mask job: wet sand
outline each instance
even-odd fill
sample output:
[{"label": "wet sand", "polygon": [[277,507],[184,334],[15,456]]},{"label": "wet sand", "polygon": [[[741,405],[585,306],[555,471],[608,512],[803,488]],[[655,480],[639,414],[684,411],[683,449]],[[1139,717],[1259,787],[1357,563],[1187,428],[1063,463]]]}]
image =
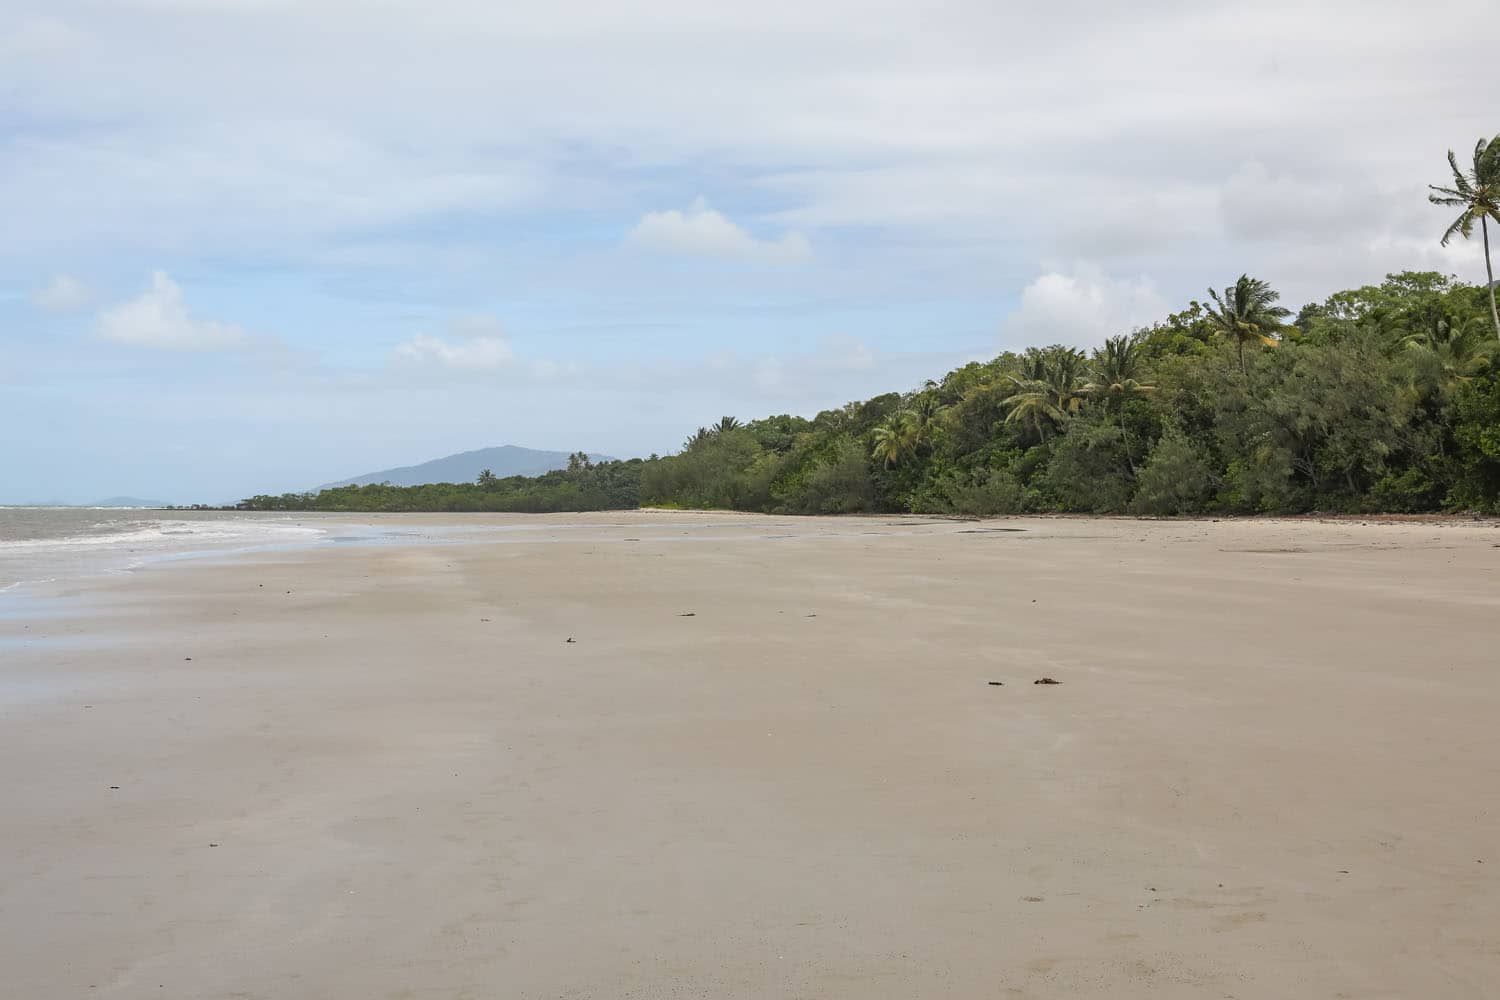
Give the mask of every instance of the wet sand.
[{"label": "wet sand", "polygon": [[343,545],[160,566],[73,589],[38,615],[0,616],[0,994],[22,998],[368,998],[1495,997],[1500,965],[1500,529],[1467,525],[1229,521],[820,519],[636,513],[538,518],[410,517],[412,525],[516,524],[520,529],[459,544]]}]

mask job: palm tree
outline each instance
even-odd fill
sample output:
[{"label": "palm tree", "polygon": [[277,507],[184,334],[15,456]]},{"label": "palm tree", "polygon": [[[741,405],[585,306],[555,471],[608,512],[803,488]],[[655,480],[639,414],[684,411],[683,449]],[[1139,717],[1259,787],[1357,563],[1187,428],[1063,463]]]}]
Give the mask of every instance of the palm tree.
[{"label": "palm tree", "polygon": [[1289,309],[1275,305],[1280,296],[1265,281],[1242,275],[1234,285],[1225,289],[1222,298],[1218,290],[1208,289],[1214,305],[1205,306],[1207,320],[1215,334],[1235,343],[1242,373],[1247,373],[1244,352],[1245,343],[1258,343],[1272,348],[1278,344],[1275,334],[1285,327],[1281,321],[1291,314]]},{"label": "palm tree", "polygon": [[1140,363],[1139,338],[1123,335],[1106,339],[1103,349],[1096,354],[1092,380],[1084,386],[1082,391],[1089,396],[1103,401],[1107,410],[1114,411],[1126,450],[1126,459],[1133,475],[1136,471],[1130,451],[1130,440],[1124,417],[1124,405],[1132,398],[1151,395],[1156,389],[1155,385],[1146,384],[1137,379]]},{"label": "palm tree", "polygon": [[1083,392],[1092,397],[1102,399],[1112,408],[1119,408],[1132,397],[1153,394],[1155,386],[1142,383],[1137,378],[1140,362],[1139,339],[1129,336],[1118,336],[1106,339],[1102,352],[1097,353],[1092,373],[1093,379],[1083,387]]},{"label": "palm tree", "polygon": [[929,390],[918,394],[911,401],[906,411],[910,417],[914,451],[931,446],[937,434],[942,407],[935,393]]},{"label": "palm tree", "polygon": [[685,439],[683,446],[684,451],[691,450],[696,446],[705,442],[711,438],[713,434],[707,427],[700,427],[694,434]]},{"label": "palm tree", "polygon": [[1034,380],[1014,380],[1018,390],[1000,404],[1009,410],[1005,423],[1018,423],[1032,427],[1040,439],[1046,440],[1048,426],[1059,426],[1068,419],[1068,415],[1054,404],[1045,383]]},{"label": "palm tree", "polygon": [[931,388],[927,388],[912,399],[909,409],[921,424],[925,425],[933,422],[941,408],[941,404],[936,395]]},{"label": "palm tree", "polygon": [[931,446],[935,433],[937,416],[940,409],[930,397],[918,397],[909,408],[893,413],[871,431],[872,457],[881,460],[886,468],[892,468],[917,455]]},{"label": "palm tree", "polygon": [[1005,422],[1029,424],[1044,441],[1047,429],[1059,427],[1081,408],[1085,400],[1084,388],[1081,379],[1084,356],[1073,349],[1057,347],[1044,351],[1033,349],[1028,351],[1022,362],[1021,377],[1008,376],[1017,390],[1000,404],[1009,410]]},{"label": "palm tree", "polygon": [[736,418],[732,416],[725,416],[710,430],[715,434],[720,434],[732,431],[738,429],[741,425],[740,421]]},{"label": "palm tree", "polygon": [[485,468],[479,474],[476,481],[478,486],[485,489],[493,488],[498,483],[498,479],[490,468]]},{"label": "palm tree", "polygon": [[1404,339],[1402,344],[1419,360],[1431,366],[1426,370],[1440,374],[1443,390],[1452,390],[1457,384],[1468,381],[1485,370],[1491,362],[1491,343],[1478,339],[1478,329],[1472,326],[1466,329],[1454,329],[1446,319],[1438,319],[1429,327]]},{"label": "palm tree", "polygon": [[910,413],[902,412],[890,416],[883,422],[875,427],[872,433],[872,457],[881,460],[886,469],[893,468],[914,452],[914,421]]},{"label": "palm tree", "polygon": [[1448,150],[1448,161],[1453,174],[1453,187],[1430,185],[1429,202],[1438,205],[1462,208],[1461,213],[1444,233],[1440,243],[1445,247],[1456,233],[1470,239],[1476,219],[1480,225],[1486,264],[1488,296],[1497,337],[1500,337],[1500,312],[1496,305],[1495,281],[1490,256],[1487,222],[1492,219],[1500,225],[1500,134],[1492,140],[1479,139],[1474,150],[1472,172],[1466,175],[1460,168],[1452,150]]}]

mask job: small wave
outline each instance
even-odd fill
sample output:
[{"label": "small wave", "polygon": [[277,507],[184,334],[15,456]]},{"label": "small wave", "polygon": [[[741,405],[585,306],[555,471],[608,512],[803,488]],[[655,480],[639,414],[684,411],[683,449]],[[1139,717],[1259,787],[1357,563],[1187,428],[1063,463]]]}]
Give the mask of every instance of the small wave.
[{"label": "small wave", "polygon": [[221,526],[218,522],[212,526],[203,523],[162,521],[145,528],[133,526],[128,530],[57,537],[0,541],[0,551],[44,551],[86,548],[120,547],[158,542],[234,542],[268,536],[293,537],[309,537],[321,534],[320,529],[296,525],[255,522]]}]

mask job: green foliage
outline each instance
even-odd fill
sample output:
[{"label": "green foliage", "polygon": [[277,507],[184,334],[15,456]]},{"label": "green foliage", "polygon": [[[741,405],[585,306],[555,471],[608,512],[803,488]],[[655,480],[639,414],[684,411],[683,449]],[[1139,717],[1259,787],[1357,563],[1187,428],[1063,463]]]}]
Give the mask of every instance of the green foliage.
[{"label": "green foliage", "polygon": [[1138,475],[1136,492],[1127,509],[1130,513],[1152,516],[1169,516],[1200,513],[1205,509],[1217,486],[1217,478],[1205,455],[1180,429],[1169,426],[1156,442]]},{"label": "green foliage", "polygon": [[1205,512],[1424,511],[1463,507],[1500,512],[1500,344],[1491,334],[1487,291],[1432,272],[1408,272],[1304,306],[1291,327],[1272,287],[1249,276],[1143,330],[1110,338],[1092,354],[1054,345],[967,364],[909,393],[889,393],[803,417],[785,414],[748,421],[726,416],[688,436],[677,455],[594,465],[583,451],[571,456],[568,469],[533,478],[482,476],[474,483],[408,487],[374,486],[251,498],[243,506],[264,510],[553,511],[658,506],[809,514],[902,511],[984,516],[1032,511],[1181,515]]},{"label": "green foliage", "polygon": [[1369,509],[1366,494],[1387,472],[1406,442],[1414,406],[1397,379],[1399,369],[1385,356],[1375,335],[1364,334],[1331,344],[1298,345],[1261,356],[1242,378],[1225,377],[1221,369],[1217,390],[1216,428],[1223,452],[1237,457],[1228,468],[1231,492],[1226,499],[1232,508],[1272,511]]},{"label": "green foliage", "polygon": [[1025,509],[1026,495],[1024,488],[1007,468],[979,469],[967,474],[951,470],[933,482],[923,491],[912,498],[911,512],[918,513],[981,516],[989,516],[1020,513]]},{"label": "green foliage", "polygon": [[1092,367],[1092,378],[1083,388],[1082,393],[1092,399],[1102,400],[1110,409],[1118,409],[1131,400],[1154,393],[1156,387],[1141,380],[1144,353],[1138,336],[1119,336],[1108,338],[1100,351],[1096,352]]},{"label": "green foliage", "polygon": [[640,487],[643,502],[649,505],[671,501],[682,506],[708,508],[750,509],[759,493],[748,473],[764,451],[751,431],[736,426],[725,429],[722,424],[703,436],[695,436],[678,456],[652,463],[643,475]]},{"label": "green foliage", "polygon": [[801,417],[783,414],[749,422],[747,428],[761,447],[766,450],[778,453],[785,453],[791,450],[800,434],[806,433],[812,426],[810,421]]},{"label": "green foliage", "polygon": [[1043,488],[1058,510],[1067,512],[1106,513],[1125,510],[1134,488],[1123,431],[1119,426],[1096,417],[1076,420],[1055,446],[1043,480]]},{"label": "green foliage", "polygon": [[647,463],[636,459],[574,467],[534,477],[496,477],[486,469],[474,484],[445,483],[406,487],[384,484],[340,487],[312,493],[255,496],[239,503],[243,509],[275,511],[355,511],[526,512],[530,513],[634,508],[640,505],[640,481]]},{"label": "green foliage", "polygon": [[1045,349],[1031,349],[1024,355],[1021,374],[1007,376],[1015,388],[1001,404],[1008,412],[1006,421],[1029,429],[1039,441],[1061,431],[1070,418],[1082,409],[1088,395],[1088,388],[1085,382],[1085,359],[1082,353],[1071,348],[1056,346]]},{"label": "green foliage", "polygon": [[1492,513],[1500,513],[1500,378],[1492,375],[1463,385],[1458,393],[1454,434],[1459,452],[1457,460],[1459,470],[1452,497],[1454,505]]},{"label": "green foliage", "polygon": [[854,513],[876,509],[876,496],[864,448],[853,438],[847,436],[835,442],[827,454],[818,460],[796,487],[783,493],[781,498],[787,509],[793,512],[815,514]]},{"label": "green foliage", "polygon": [[1214,329],[1202,304],[1194,300],[1186,310],[1170,315],[1164,320],[1140,332],[1138,336],[1144,355],[1148,358],[1158,358],[1168,355],[1201,355],[1208,352],[1208,345],[1214,335]]}]

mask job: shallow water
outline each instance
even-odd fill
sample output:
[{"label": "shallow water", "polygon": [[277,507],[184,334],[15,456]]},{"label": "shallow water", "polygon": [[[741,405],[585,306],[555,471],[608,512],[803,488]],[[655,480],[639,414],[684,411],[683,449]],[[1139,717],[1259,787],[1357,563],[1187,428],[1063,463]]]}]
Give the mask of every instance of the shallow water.
[{"label": "shallow water", "polygon": [[0,595],[12,593],[25,584],[54,582],[102,573],[123,571],[156,559],[187,553],[224,551],[261,545],[316,540],[326,531],[298,515],[244,513],[228,511],[177,511],[140,509],[4,507],[0,509]]},{"label": "shallow water", "polygon": [[[862,519],[819,523],[818,532],[806,533],[795,519],[756,519],[647,518],[624,521],[567,520],[538,515],[346,514],[315,512],[284,513],[103,508],[0,507],[0,616],[19,605],[28,592],[35,597],[43,584],[50,593],[86,578],[117,574],[162,562],[301,548],[310,545],[371,545],[450,544],[477,541],[524,544],[550,543],[629,544],[641,542],[796,542],[808,537],[862,537],[874,534],[903,536],[928,530],[953,531],[964,523],[933,519],[880,522]],[[608,530],[621,527],[634,528],[640,536],[621,538]]]}]

